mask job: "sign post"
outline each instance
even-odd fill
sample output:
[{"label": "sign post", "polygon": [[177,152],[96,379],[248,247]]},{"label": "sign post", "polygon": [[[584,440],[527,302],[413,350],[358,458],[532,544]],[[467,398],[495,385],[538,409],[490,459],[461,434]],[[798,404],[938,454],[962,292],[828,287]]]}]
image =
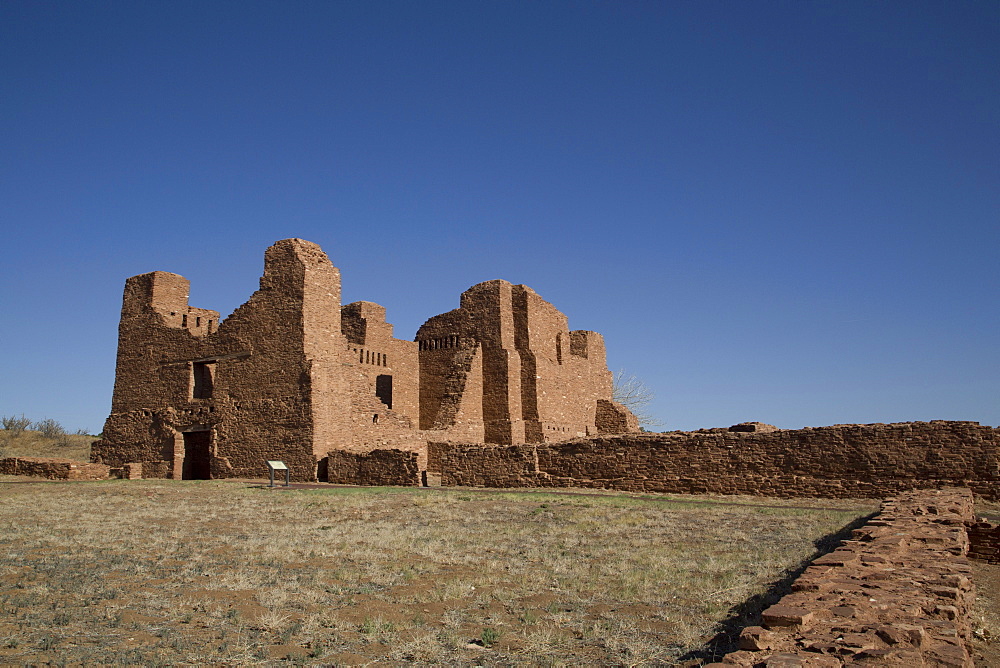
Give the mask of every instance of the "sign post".
[{"label": "sign post", "polygon": [[270,475],[270,487],[275,487],[275,472],[284,470],[285,475],[285,487],[290,486],[290,469],[281,461],[268,460],[267,463]]}]

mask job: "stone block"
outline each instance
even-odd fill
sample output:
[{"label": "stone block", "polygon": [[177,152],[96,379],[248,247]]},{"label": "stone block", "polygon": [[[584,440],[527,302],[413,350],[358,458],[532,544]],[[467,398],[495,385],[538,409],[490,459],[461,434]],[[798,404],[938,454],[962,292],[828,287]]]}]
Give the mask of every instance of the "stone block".
[{"label": "stone block", "polygon": [[774,633],[759,626],[751,626],[743,629],[740,635],[738,645],[741,650],[758,651],[771,649],[774,641]]},{"label": "stone block", "polygon": [[815,612],[806,608],[783,605],[779,603],[769,608],[762,613],[763,622],[766,627],[788,627],[792,626],[807,627],[811,624],[815,616]]}]

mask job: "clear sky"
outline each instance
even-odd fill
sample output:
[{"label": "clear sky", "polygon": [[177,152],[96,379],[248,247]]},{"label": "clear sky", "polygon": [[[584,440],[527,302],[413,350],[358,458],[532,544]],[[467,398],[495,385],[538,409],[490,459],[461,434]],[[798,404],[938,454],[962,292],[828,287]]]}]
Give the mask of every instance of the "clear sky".
[{"label": "clear sky", "polygon": [[345,302],[366,299],[385,305],[398,337],[412,339],[423,320],[456,307],[462,290],[495,277],[529,285],[569,316],[570,327],[604,334],[611,368],[627,368],[657,393],[652,409],[668,430],[759,420],[787,428],[838,423],[962,419],[1000,425],[1000,262],[1000,3],[993,1],[856,1],[296,2],[4,0],[0,5],[0,306],[0,413],[55,418],[68,427],[99,431],[110,407],[121,291],[126,277],[159,269],[191,279],[191,305],[230,313],[256,289],[265,248],[279,238],[300,237],[320,244],[343,273]]}]

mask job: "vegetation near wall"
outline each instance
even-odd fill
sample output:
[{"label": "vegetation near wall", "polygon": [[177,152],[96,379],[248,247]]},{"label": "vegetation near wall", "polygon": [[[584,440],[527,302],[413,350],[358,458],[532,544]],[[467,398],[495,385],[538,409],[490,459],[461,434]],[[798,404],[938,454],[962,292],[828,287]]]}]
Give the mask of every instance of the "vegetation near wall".
[{"label": "vegetation near wall", "polygon": [[0,416],[0,457],[55,457],[89,462],[91,444],[98,438],[87,433],[84,429],[69,434],[58,421],[48,418],[34,422],[22,414],[21,416]]}]

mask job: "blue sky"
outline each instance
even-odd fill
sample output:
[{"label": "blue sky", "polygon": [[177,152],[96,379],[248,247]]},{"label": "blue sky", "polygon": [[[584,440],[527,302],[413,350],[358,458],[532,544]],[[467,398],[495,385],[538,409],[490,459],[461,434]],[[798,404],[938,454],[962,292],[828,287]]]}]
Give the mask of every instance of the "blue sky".
[{"label": "blue sky", "polygon": [[0,413],[55,418],[69,428],[100,429],[110,406],[121,290],[126,277],[156,269],[180,273],[192,280],[191,305],[229,313],[255,290],[265,248],[279,238],[300,237],[319,243],[343,273],[345,302],[364,299],[384,304],[400,338],[411,338],[423,320],[455,307],[463,289],[494,277],[529,285],[568,315],[571,327],[604,333],[611,368],[627,368],[657,393],[651,410],[669,430],[760,420],[788,428],[849,422],[965,419],[1000,425],[1000,319],[997,250],[1000,245],[1000,86],[1000,2],[715,2],[56,2],[7,0],[0,7],[0,217],[5,248],[0,266]]}]

